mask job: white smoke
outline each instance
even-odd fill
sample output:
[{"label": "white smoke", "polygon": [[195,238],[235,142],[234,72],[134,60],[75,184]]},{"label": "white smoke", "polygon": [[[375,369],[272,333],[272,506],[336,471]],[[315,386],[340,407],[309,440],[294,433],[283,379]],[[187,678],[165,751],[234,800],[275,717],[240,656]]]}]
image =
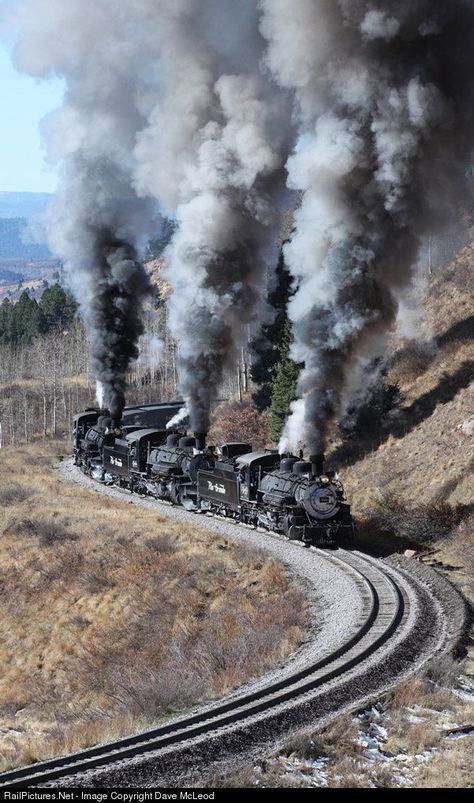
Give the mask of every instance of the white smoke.
[{"label": "white smoke", "polygon": [[173,418],[168,421],[166,425],[166,429],[170,429],[178,426],[184,422],[189,416],[189,412],[186,406],[182,406]]},{"label": "white smoke", "polygon": [[165,351],[166,347],[163,339],[157,335],[144,334],[139,341],[139,354],[136,362],[142,367],[150,369],[151,371],[155,370],[157,365],[159,365],[165,355]]},{"label": "white smoke", "polygon": [[104,401],[114,417],[120,418],[124,402],[126,372],[137,353],[138,340],[142,332],[142,303],[149,290],[147,277],[136,254],[142,235],[152,230],[155,204],[138,197],[133,186],[133,151],[137,133],[144,126],[147,95],[151,90],[148,73],[142,69],[143,58],[150,60],[151,32],[148,28],[146,9],[141,3],[133,16],[110,0],[71,0],[65,4],[56,0],[16,0],[2,4],[1,25],[7,28],[14,41],[14,62],[19,69],[41,79],[53,74],[64,77],[66,88],[63,106],[44,120],[43,129],[50,159],[59,163],[60,187],[47,213],[48,238],[51,248],[64,262],[66,280],[80,303],[90,335],[94,376],[103,385]]},{"label": "white smoke", "polygon": [[[284,166],[291,123],[287,98],[259,68],[265,44],[258,29],[259,10],[257,0],[159,0],[140,0],[123,7],[109,0],[19,0],[8,4],[9,23],[17,30],[16,63],[23,70],[42,78],[54,72],[66,78],[67,90],[64,106],[44,124],[51,157],[63,163],[61,186],[50,215],[50,242],[55,252],[64,259],[71,283],[93,330],[92,345],[97,376],[104,384],[106,404],[111,394],[117,401],[117,379],[124,380],[123,365],[112,352],[118,342],[106,314],[90,316],[98,285],[107,280],[104,270],[96,269],[98,238],[136,245],[142,233],[150,233],[152,208],[146,199],[158,201],[163,214],[176,214],[178,229],[169,250],[168,278],[172,285],[169,324],[180,345],[180,382],[195,430],[208,430],[209,410],[225,371],[231,367],[250,323],[256,325],[264,284],[264,255],[277,227],[275,196],[284,186]],[[130,358],[135,356],[140,327],[134,326]],[[135,313],[143,315],[139,298]],[[121,376],[112,376],[110,365]]]},{"label": "white smoke", "polygon": [[103,385],[100,381],[96,381],[96,386],[95,393],[97,402],[100,409],[104,409],[104,389]]},{"label": "white smoke", "polygon": [[473,86],[470,62],[467,76],[464,54],[472,51],[474,27],[474,5],[470,0],[453,4],[437,4],[423,0],[296,0],[290,5],[282,0],[262,0],[261,30],[268,43],[266,62],[278,83],[294,93],[298,135],[294,151],[287,162],[289,186],[302,193],[302,203],[295,215],[295,232],[285,248],[285,260],[298,288],[288,307],[294,333],[293,358],[304,365],[298,382],[299,401],[294,404],[282,438],[286,448],[304,441],[313,454],[324,449],[330,423],[339,416],[366,379],[365,366],[385,348],[389,332],[395,325],[398,310],[415,275],[420,241],[437,226],[446,225],[457,211],[463,191],[463,167],[472,161]]},{"label": "white smoke", "polygon": [[207,432],[211,406],[226,370],[231,369],[247,334],[247,325],[256,326],[265,288],[265,252],[278,225],[275,199],[285,186],[283,169],[291,123],[286,98],[259,70],[264,43],[258,31],[258,10],[256,0],[245,0],[237,4],[229,0],[190,0],[177,4],[165,4],[161,54],[167,79],[156,106],[149,115],[148,126],[139,134],[135,154],[137,160],[136,185],[140,192],[156,196],[164,213],[176,213],[177,230],[167,251],[169,263],[167,276],[172,288],[169,304],[169,326],[179,345],[179,387],[188,407],[193,430]]},{"label": "white smoke", "polygon": [[293,451],[299,447],[304,447],[304,443],[301,439],[301,435],[304,430],[305,414],[305,404],[304,399],[298,399],[290,403],[290,414],[283,429],[278,448],[280,454]]},{"label": "white smoke", "polygon": [[331,421],[340,416],[374,355],[384,347],[416,265],[421,239],[458,213],[464,165],[472,162],[473,84],[467,53],[472,53],[474,1],[464,0],[451,4],[420,0],[162,0],[137,0],[128,6],[108,0],[13,0],[2,5],[2,17],[16,38],[15,60],[20,69],[38,77],[63,76],[67,86],[64,106],[43,124],[51,157],[61,162],[61,186],[50,212],[50,242],[65,264],[92,331],[93,364],[106,399],[118,416],[124,401],[126,369],[137,356],[147,284],[136,253],[137,242],[152,229],[156,203],[164,215],[175,215],[177,229],[168,250],[169,324],[179,345],[180,385],[195,433],[207,432],[211,407],[225,371],[232,367],[247,331],[258,323],[265,286],[264,260],[278,224],[276,212],[287,175],[288,188],[303,199],[295,214],[295,230],[284,252],[296,289],[288,308],[294,331],[293,358],[303,364],[298,393],[283,439],[288,446],[303,441],[314,453],[323,449]]}]

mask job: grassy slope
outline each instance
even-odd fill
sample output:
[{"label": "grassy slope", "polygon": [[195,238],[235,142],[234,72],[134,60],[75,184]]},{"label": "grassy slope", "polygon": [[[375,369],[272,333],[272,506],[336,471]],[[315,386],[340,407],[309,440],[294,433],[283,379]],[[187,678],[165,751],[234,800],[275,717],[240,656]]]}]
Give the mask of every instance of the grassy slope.
[{"label": "grassy slope", "polygon": [[425,311],[432,338],[426,354],[412,352],[395,343],[394,363],[388,375],[388,381],[398,383],[404,397],[405,425],[401,438],[390,434],[383,442],[368,444],[368,454],[343,470],[345,485],[356,510],[369,506],[378,490],[401,492],[406,500],[415,504],[441,498],[452,503],[472,504],[474,500],[472,436],[462,431],[461,426],[474,412],[473,378],[474,374],[474,297],[472,278],[474,274],[474,245],[466,249],[431,281]]},{"label": "grassy slope", "polygon": [[0,458],[3,481],[0,496],[0,770],[137,729],[202,698],[220,694],[281,661],[302,641],[306,618],[302,593],[292,587],[282,566],[264,555],[192,527],[161,518],[158,513],[134,507],[59,481],[52,468],[60,445],[50,443],[3,451]]}]

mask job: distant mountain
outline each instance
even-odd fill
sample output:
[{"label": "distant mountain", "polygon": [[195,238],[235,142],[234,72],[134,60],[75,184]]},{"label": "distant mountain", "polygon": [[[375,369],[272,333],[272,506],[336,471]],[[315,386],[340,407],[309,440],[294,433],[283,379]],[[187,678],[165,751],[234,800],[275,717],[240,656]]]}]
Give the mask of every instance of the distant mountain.
[{"label": "distant mountain", "polygon": [[27,225],[27,218],[0,218],[0,260],[13,260],[38,261],[51,259],[51,253],[45,244],[41,244],[28,242],[29,238],[25,237],[25,232]]},{"label": "distant mountain", "polygon": [[0,218],[28,218],[33,215],[43,212],[52,196],[48,193],[20,192],[0,192]]}]

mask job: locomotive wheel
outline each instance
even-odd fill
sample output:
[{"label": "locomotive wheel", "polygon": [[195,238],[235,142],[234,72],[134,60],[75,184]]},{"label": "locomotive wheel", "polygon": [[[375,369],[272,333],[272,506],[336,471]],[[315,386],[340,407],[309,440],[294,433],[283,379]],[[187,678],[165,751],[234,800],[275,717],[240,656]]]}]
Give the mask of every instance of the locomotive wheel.
[{"label": "locomotive wheel", "polygon": [[288,537],[292,540],[301,541],[303,540],[303,528],[296,525],[291,525],[288,529],[288,534],[287,532]]}]

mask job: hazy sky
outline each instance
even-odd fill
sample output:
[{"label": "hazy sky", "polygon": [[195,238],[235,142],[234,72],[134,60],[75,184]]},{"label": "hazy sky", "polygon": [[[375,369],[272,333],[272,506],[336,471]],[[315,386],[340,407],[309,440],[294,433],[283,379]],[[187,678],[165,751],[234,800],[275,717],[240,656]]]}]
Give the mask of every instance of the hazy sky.
[{"label": "hazy sky", "polygon": [[0,127],[0,191],[22,191],[49,192],[54,190],[56,185],[55,169],[45,162],[38,125],[42,117],[60,104],[63,88],[61,81],[39,82],[35,79],[18,74],[11,64],[8,50],[0,40],[0,106],[2,113],[2,123]]}]

